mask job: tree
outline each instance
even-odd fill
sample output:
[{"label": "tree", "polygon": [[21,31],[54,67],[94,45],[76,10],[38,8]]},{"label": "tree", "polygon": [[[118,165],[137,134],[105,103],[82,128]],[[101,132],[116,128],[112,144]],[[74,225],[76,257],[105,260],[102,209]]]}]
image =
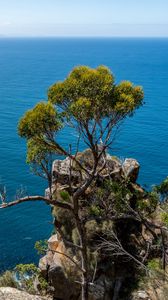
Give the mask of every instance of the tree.
[{"label": "tree", "polygon": [[[113,73],[105,66],[100,66],[94,69],[84,66],[80,66],[73,69],[66,79],[62,82],[58,82],[49,89],[48,96],[48,102],[40,102],[32,109],[25,113],[19,123],[18,130],[21,137],[26,138],[28,145],[28,162],[32,164],[34,172],[39,175],[37,168],[42,168],[42,173],[48,174],[48,169],[46,173],[46,166],[51,161],[45,158],[52,153],[59,154],[66,156],[70,159],[69,182],[69,201],[55,199],[53,194],[51,199],[41,196],[33,196],[25,197],[2,206],[7,207],[27,201],[37,201],[41,200],[60,208],[68,210],[72,215],[76,225],[79,241],[78,245],[73,245],[80,253],[81,260],[82,290],[82,300],[88,300],[89,278],[89,262],[87,250],[87,241],[85,224],[85,220],[82,216],[81,212],[82,208],[82,200],[86,191],[96,180],[100,172],[107,166],[106,157],[106,151],[111,147],[117,129],[126,118],[132,116],[135,110],[143,104],[143,92],[141,87],[135,86],[130,81],[124,81],[115,85]],[[71,153],[71,147],[63,147],[57,138],[63,128],[68,125],[72,127],[72,130],[76,132],[78,137],[76,144],[76,154]],[[85,143],[86,147],[90,149],[90,165],[78,155],[78,148],[81,140]],[[82,175],[80,184],[75,188],[72,186],[71,173],[74,168],[80,170]],[[47,179],[51,179],[48,175]]]},{"label": "tree", "polygon": [[34,174],[47,180],[49,189],[49,197],[52,198],[52,170],[53,154],[50,149],[48,149],[45,145],[37,143],[39,142],[32,138],[27,141],[27,163],[30,164],[31,170]]}]

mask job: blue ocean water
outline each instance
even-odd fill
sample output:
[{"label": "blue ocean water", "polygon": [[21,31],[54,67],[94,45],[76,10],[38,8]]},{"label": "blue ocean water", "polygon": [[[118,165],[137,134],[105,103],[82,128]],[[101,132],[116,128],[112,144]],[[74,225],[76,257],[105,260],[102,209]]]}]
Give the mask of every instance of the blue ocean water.
[{"label": "blue ocean water", "polygon": [[[8,198],[13,199],[17,189],[22,185],[26,188],[29,194],[43,193],[47,183],[31,174],[25,162],[26,147],[25,141],[17,136],[17,122],[24,112],[40,100],[47,98],[47,88],[56,81],[64,79],[73,67],[77,65],[87,65],[95,67],[101,64],[107,65],[113,72],[117,82],[126,79],[143,86],[145,94],[145,105],[137,111],[133,118],[128,119],[122,127],[113,147],[113,154],[122,157],[132,157],[137,159],[141,165],[139,183],[149,186],[161,182],[168,174],[168,67],[168,39],[65,39],[0,39],[0,183],[6,183]],[[28,203],[0,211],[0,270],[12,267],[18,263],[37,261],[37,256],[33,247],[36,240],[47,238],[52,230],[50,208],[42,203]],[[73,142],[73,136],[65,131],[60,138],[64,145]]]}]

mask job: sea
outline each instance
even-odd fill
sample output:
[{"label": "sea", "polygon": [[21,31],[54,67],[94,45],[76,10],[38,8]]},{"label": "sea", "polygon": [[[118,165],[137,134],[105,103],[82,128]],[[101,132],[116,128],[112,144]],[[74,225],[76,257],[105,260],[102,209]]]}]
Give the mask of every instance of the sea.
[{"label": "sea", "polygon": [[[131,80],[134,84],[143,86],[145,97],[145,104],[137,110],[133,117],[126,120],[120,129],[114,142],[111,153],[118,156],[122,159],[129,157],[137,159],[140,164],[140,171],[138,182],[149,190],[154,184],[159,184],[168,174],[168,39],[138,38],[0,38],[0,185],[5,185],[6,187],[8,201],[13,200],[20,191],[30,195],[43,194],[47,184],[44,180],[32,174],[26,162],[26,142],[17,135],[17,123],[25,111],[33,107],[38,101],[47,99],[47,90],[55,81],[64,80],[68,73],[77,65],[86,65],[94,68],[100,65],[105,65],[109,67],[115,76],[116,83],[125,80]],[[50,207],[42,203],[36,203],[30,202],[6,209],[0,210],[0,271],[13,268],[18,263],[38,263],[38,257],[34,245],[37,240],[48,239],[53,229]],[[69,128],[66,128],[58,139],[65,145],[74,144],[74,137]]]}]

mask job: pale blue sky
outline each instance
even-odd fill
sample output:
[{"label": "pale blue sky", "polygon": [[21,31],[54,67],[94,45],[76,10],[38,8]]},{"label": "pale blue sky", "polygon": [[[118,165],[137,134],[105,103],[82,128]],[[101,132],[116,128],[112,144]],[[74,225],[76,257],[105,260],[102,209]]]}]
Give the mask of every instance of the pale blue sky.
[{"label": "pale blue sky", "polygon": [[168,36],[168,0],[83,0],[0,0],[0,36],[160,36],[158,37]]}]

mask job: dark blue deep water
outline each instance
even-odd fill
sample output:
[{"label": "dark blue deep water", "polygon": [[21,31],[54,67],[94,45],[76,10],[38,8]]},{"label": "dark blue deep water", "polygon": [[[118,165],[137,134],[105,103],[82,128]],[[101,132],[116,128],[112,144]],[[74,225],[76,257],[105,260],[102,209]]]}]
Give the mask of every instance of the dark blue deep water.
[{"label": "dark blue deep water", "polygon": [[[135,157],[141,164],[139,183],[149,186],[161,182],[168,174],[168,39],[0,39],[0,182],[6,184],[8,196],[12,200],[20,185],[26,187],[29,194],[43,193],[46,183],[41,179],[30,174],[29,168],[25,162],[25,156],[26,150],[25,141],[17,136],[17,122],[24,112],[40,100],[46,98],[48,87],[57,80],[62,80],[74,66],[84,64],[93,67],[103,64],[111,68],[117,81],[128,79],[139,85],[143,86],[145,94],[145,105],[137,111],[134,117],[125,122],[114,145],[113,154],[122,157]],[[36,240],[47,238],[52,230],[50,211],[49,207],[43,204],[28,203],[23,205],[0,211],[0,270],[12,267],[18,263],[37,261],[36,253],[33,247]],[[63,143],[67,144],[73,141],[73,137],[65,132],[61,137]]]}]

